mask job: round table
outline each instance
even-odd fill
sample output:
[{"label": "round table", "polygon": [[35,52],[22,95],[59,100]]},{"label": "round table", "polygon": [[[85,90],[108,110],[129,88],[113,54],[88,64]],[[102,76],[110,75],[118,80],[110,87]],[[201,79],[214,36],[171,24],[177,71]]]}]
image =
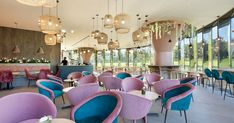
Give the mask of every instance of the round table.
[{"label": "round table", "polygon": [[66,87],[68,88],[64,88],[63,91],[65,93],[66,93],[75,87]]},{"label": "round table", "polygon": [[69,83],[69,86],[72,86],[74,81],[77,81],[74,79],[66,79],[65,78],[64,83]]},{"label": "round table", "polygon": [[154,100],[156,100],[159,96],[157,93],[149,91],[145,91],[145,94],[141,94],[143,93],[139,90],[134,90],[127,93],[129,93],[130,94],[142,97],[153,101]]},{"label": "round table", "polygon": [[[56,119],[52,119],[51,123],[76,123],[73,121],[68,119],[60,118],[54,118]],[[36,122],[39,123],[41,122]]]}]

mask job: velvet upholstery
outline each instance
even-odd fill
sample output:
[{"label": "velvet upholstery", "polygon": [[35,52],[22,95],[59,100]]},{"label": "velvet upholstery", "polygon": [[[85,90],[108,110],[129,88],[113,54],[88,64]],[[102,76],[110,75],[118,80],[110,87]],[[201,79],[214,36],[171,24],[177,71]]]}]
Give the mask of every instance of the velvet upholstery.
[{"label": "velvet upholstery", "polygon": [[147,115],[149,112],[152,106],[152,100],[147,99],[142,97],[130,94],[129,94],[125,92],[115,91],[121,95],[123,102],[122,108],[120,114],[121,117],[125,119],[134,120],[135,123],[136,121],[136,120],[144,118],[146,122],[147,123]]},{"label": "velvet upholstery", "polygon": [[157,81],[153,83],[153,87],[155,92],[161,96],[162,96],[165,90],[176,85],[179,85],[180,84],[179,80],[164,79],[164,80]]},{"label": "velvet upholstery", "polygon": [[12,87],[13,79],[13,74],[11,70],[3,70],[5,71],[1,71],[0,76],[0,88],[1,90],[1,85],[5,83],[7,83],[7,87],[9,90],[9,84],[10,82]]},{"label": "velvet upholstery", "polygon": [[55,118],[57,114],[57,110],[53,102],[46,97],[42,95],[35,93],[27,92],[23,92],[25,93],[19,93],[13,94],[0,98],[0,122],[3,123],[17,123],[21,122],[32,121],[29,123],[36,123],[35,120],[37,120],[37,121],[42,117],[47,115],[51,115],[54,119]]},{"label": "velvet upholstery", "polygon": [[129,77],[122,80],[122,87],[123,91],[127,91],[126,92],[134,90],[142,90],[144,86],[144,83],[140,80],[136,78],[132,77]]},{"label": "velvet upholstery", "polygon": [[188,110],[188,109],[190,105],[192,95],[192,91],[193,92],[195,88],[192,84],[188,83],[184,84],[182,84],[171,87],[165,90],[163,94],[162,103],[163,107],[167,109],[173,110],[177,110],[179,111],[184,110]]},{"label": "velvet upholstery", "polygon": [[30,85],[30,83],[33,79],[34,81],[38,79],[38,76],[37,76],[30,74],[29,70],[26,68],[25,70],[24,68],[26,78],[28,79],[28,88]]},{"label": "velvet upholstery", "polygon": [[187,77],[183,78],[179,80],[180,82],[180,84],[190,83],[195,86],[197,82],[197,79],[194,77]]},{"label": "velvet upholstery", "polygon": [[225,89],[224,98],[223,99],[225,100],[227,89],[228,85],[229,87],[230,93],[234,93],[230,91],[232,90],[230,85],[234,85],[234,75],[231,73],[227,71],[223,71],[222,74],[222,78],[226,81],[226,85]]},{"label": "velvet upholstery", "polygon": [[103,79],[103,84],[106,90],[117,89],[121,90],[122,86],[122,84],[121,86],[122,80],[118,78],[111,76],[105,76]]},{"label": "velvet upholstery", "polygon": [[100,86],[103,86],[103,81],[104,77],[109,76],[113,76],[113,73],[108,71],[106,72],[104,72],[100,74],[97,78]]},{"label": "velvet upholstery", "polygon": [[133,76],[129,73],[125,72],[120,72],[116,74],[116,77],[120,79],[124,79],[128,77],[129,77]]},{"label": "velvet upholstery", "polygon": [[204,71],[207,77],[213,77],[213,75],[210,69],[206,68]]},{"label": "velvet upholstery", "polygon": [[122,99],[120,95],[116,93],[109,91],[102,91],[104,92],[99,92],[82,101],[72,108],[71,115],[71,119],[77,123],[118,123],[118,116],[121,110],[122,106]]},{"label": "velvet upholstery", "polygon": [[141,74],[134,77],[137,78],[141,80],[142,82],[144,78],[144,76],[145,75]]},{"label": "velvet upholstery", "polygon": [[52,80],[57,82],[63,84],[63,80],[59,77],[53,75],[49,75],[48,73],[47,78],[50,80]]},{"label": "velvet upholstery", "polygon": [[68,97],[68,99],[72,105],[73,106],[74,106],[86,98],[92,95],[97,92],[98,92],[99,86],[97,83],[89,83],[87,84],[80,85],[77,87],[73,88],[69,91],[66,93]]},{"label": "velvet upholstery", "polygon": [[154,82],[159,81],[161,77],[158,73],[148,73],[150,74],[145,74],[145,78],[148,85],[149,90],[151,90],[151,86],[152,87]]},{"label": "velvet upholstery", "polygon": [[92,74],[91,72],[87,71],[82,71],[82,75],[85,76]]},{"label": "velvet upholstery", "polygon": [[84,76],[78,80],[78,83],[81,84],[94,83],[98,82],[97,81],[96,75],[95,77],[92,73],[91,75]]},{"label": "velvet upholstery", "polygon": [[63,85],[57,82],[50,80],[45,79],[41,79],[36,82],[38,89],[39,93],[43,95],[48,97],[49,99],[53,100],[63,95],[63,87],[64,89]]},{"label": "velvet upholstery", "polygon": [[68,74],[67,78],[70,79],[74,79],[78,80],[83,76],[81,72],[73,72],[69,74]]},{"label": "velvet upholstery", "polygon": [[223,80],[222,77],[221,78],[219,72],[215,69],[213,69],[212,72],[213,77],[217,80]]},{"label": "velvet upholstery", "polygon": [[41,79],[47,79],[47,75],[50,74],[51,76],[51,73],[49,69],[41,69],[38,75],[38,78]]}]

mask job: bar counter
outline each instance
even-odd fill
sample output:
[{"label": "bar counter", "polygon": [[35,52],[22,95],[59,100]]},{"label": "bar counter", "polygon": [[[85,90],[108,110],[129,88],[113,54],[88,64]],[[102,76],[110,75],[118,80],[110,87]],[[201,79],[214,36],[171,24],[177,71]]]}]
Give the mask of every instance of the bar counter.
[{"label": "bar counter", "polygon": [[158,73],[165,79],[170,79],[175,78],[172,73],[180,68],[178,67],[180,66],[174,65],[150,65],[148,66],[150,70],[150,72],[154,72]]},{"label": "bar counter", "polygon": [[63,80],[67,78],[68,74],[72,72],[80,72],[84,71],[93,72],[93,65],[86,65],[74,66],[71,65],[67,66],[58,66],[58,67],[61,71],[61,72],[60,76]]}]

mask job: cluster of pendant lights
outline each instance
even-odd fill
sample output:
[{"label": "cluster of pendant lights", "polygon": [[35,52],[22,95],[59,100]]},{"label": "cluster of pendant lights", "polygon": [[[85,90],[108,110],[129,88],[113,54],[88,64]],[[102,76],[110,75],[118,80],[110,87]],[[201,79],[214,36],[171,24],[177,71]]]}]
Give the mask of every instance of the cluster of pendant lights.
[{"label": "cluster of pendant lights", "polygon": [[[130,17],[126,14],[123,11],[123,0],[122,1],[122,12],[118,14],[117,13],[117,0],[116,1],[116,15],[113,19],[113,17],[109,12],[109,0],[108,1],[108,11],[106,15],[102,19],[102,31],[99,31],[98,28],[98,17],[99,15],[97,13],[96,17],[97,25],[95,30],[94,27],[94,23],[95,19],[93,16],[93,31],[91,33],[91,37],[97,40],[98,44],[104,45],[107,44],[108,48],[110,50],[119,48],[118,35],[119,34],[125,34],[129,32],[130,30]],[[108,35],[104,32],[103,31],[103,27],[107,29],[112,29],[114,28],[116,32],[116,40],[114,41],[113,42],[112,37],[108,43]],[[112,36],[112,30],[111,32],[111,38]]]},{"label": "cluster of pendant lights", "polygon": [[147,19],[148,15],[145,15],[145,19],[146,17],[145,22],[142,27],[141,24],[141,17],[140,19],[139,14],[137,14],[137,21],[138,29],[132,33],[132,38],[134,43],[139,43],[145,40],[147,40],[150,34],[150,30],[148,26],[147,25],[148,21]]}]

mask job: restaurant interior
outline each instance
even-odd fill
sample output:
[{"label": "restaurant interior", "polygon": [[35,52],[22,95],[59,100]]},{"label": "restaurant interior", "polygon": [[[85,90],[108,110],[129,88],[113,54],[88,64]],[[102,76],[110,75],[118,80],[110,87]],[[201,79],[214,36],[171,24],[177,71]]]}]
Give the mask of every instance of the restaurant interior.
[{"label": "restaurant interior", "polygon": [[133,123],[234,123],[234,4],[234,0],[144,0],[22,0],[0,0],[0,123]]}]

